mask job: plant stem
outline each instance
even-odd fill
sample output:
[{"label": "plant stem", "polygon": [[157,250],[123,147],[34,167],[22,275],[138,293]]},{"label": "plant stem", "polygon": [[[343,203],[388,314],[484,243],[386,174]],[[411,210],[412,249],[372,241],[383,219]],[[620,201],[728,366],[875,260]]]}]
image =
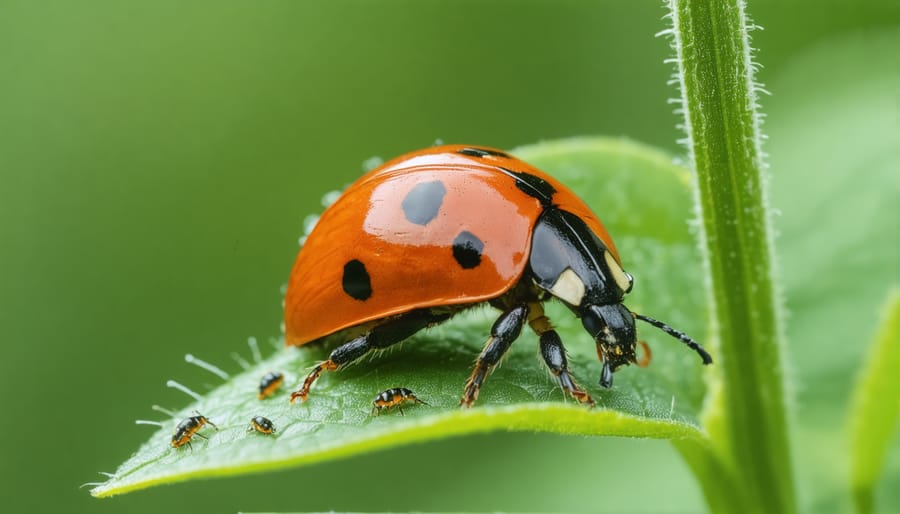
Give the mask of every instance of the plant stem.
[{"label": "plant stem", "polygon": [[741,496],[746,492],[739,484],[737,474],[731,469],[726,469],[723,461],[708,440],[673,439],[672,444],[677,449],[693,472],[701,486],[707,505],[712,512],[723,513],[740,512],[749,501]]},{"label": "plant stem", "polygon": [[[696,202],[699,212],[701,247],[708,273],[707,289],[713,321],[712,332],[719,343],[715,355],[721,381],[721,396],[715,400],[717,422],[707,428],[726,469],[733,469],[738,478],[736,496],[748,504],[730,506],[740,512],[794,513],[795,497],[786,415],[784,378],[781,357],[782,328],[778,306],[779,290],[773,274],[773,249],[767,206],[760,129],[747,20],[742,0],[669,0],[670,7],[688,148],[695,172]],[[710,504],[713,509],[722,510],[724,506]]]}]

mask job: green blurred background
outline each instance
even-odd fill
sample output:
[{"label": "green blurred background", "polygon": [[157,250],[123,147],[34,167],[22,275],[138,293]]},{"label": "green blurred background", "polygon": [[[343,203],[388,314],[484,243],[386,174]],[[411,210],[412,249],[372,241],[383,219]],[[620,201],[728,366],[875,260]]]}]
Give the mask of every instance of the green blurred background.
[{"label": "green blurred background", "polygon": [[[201,385],[209,376],[183,362],[185,352],[233,368],[229,353],[246,350],[246,337],[278,334],[281,289],[293,262],[304,215],[317,211],[322,194],[354,180],[369,156],[388,157],[441,140],[507,148],[540,140],[587,134],[623,135],[680,154],[672,109],[668,41],[652,36],[665,27],[661,1],[375,1],[155,2],[1,0],[0,5],[0,375],[5,434],[0,443],[0,510],[7,512],[121,512],[275,510],[465,510],[702,511],[701,493],[676,453],[664,442],[511,434],[476,436],[398,449],[285,472],[165,486],[107,500],[95,500],[79,485],[112,471],[153,431],[133,420],[156,417],[151,404],[182,406],[188,398],[164,386],[168,378]],[[761,99],[768,118],[775,201],[787,223],[803,224],[802,216],[790,216],[793,199],[819,169],[780,174],[813,163],[823,124],[841,145],[847,135],[878,143],[872,163],[899,162],[900,93],[879,89],[874,99],[857,95],[873,73],[879,85],[899,77],[900,1],[750,1],[749,12],[765,30],[754,33],[762,79],[775,96]],[[873,330],[880,289],[859,297],[870,316],[858,325],[852,351],[841,353],[792,346],[801,500],[809,510],[841,510],[841,503],[815,487],[829,460],[818,448],[839,446],[846,389]],[[829,109],[843,105],[851,118],[861,97],[876,118],[835,125]],[[783,258],[785,274],[804,267],[800,250]],[[886,252],[879,266],[897,257],[896,231]],[[899,478],[900,457],[895,447],[887,468]],[[801,243],[780,241],[782,251]],[[808,156],[795,150],[799,137]]]}]

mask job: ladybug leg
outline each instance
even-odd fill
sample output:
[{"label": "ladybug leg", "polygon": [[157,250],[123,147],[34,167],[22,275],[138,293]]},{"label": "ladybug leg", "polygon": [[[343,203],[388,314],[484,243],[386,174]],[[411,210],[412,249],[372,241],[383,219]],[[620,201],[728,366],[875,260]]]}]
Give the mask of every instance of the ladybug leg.
[{"label": "ladybug leg", "polygon": [[552,374],[556,376],[562,388],[577,401],[593,407],[595,403],[589,394],[578,386],[569,373],[565,348],[558,334],[553,328],[551,322],[544,314],[542,306],[538,303],[530,304],[532,316],[528,323],[540,339],[540,349],[541,355]]},{"label": "ladybug leg", "polygon": [[560,384],[565,391],[580,403],[585,403],[592,407],[596,404],[587,392],[580,388],[572,378],[568,370],[566,352],[561,340],[556,331],[551,329],[546,331],[540,335],[540,348],[541,354],[546,364],[551,371],[558,379]]},{"label": "ladybug leg", "polygon": [[292,393],[290,397],[290,403],[294,403],[297,398],[305,401],[312,385],[324,371],[335,371],[342,365],[349,363],[361,357],[373,348],[369,345],[367,340],[371,335],[371,333],[356,338],[338,347],[330,353],[328,360],[317,365],[313,369],[306,377],[300,389]]},{"label": "ladybug leg", "polygon": [[305,402],[312,385],[324,371],[333,371],[362,357],[373,350],[386,348],[402,341],[431,324],[446,320],[450,316],[443,314],[433,314],[426,309],[409,313],[396,319],[374,328],[368,333],[358,337],[334,349],[329,356],[328,360],[315,366],[305,379],[301,388],[291,394],[290,400],[291,404],[298,398]]},{"label": "ladybug leg", "polygon": [[459,404],[464,407],[470,407],[475,401],[486,376],[505,354],[511,344],[520,334],[528,314],[528,307],[524,305],[519,305],[503,313],[494,324],[491,330],[491,336],[477,360],[475,367],[465,386],[465,392]]}]

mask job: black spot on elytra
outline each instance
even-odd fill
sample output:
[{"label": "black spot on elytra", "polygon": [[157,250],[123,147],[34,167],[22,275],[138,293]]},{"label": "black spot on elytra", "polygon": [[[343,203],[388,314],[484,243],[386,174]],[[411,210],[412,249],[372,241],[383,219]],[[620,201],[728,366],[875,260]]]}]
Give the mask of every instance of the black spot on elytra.
[{"label": "black spot on elytra", "polygon": [[542,178],[523,172],[517,172],[502,167],[498,167],[499,170],[511,177],[515,180],[516,187],[526,194],[539,200],[544,206],[548,206],[552,205],[552,197],[557,191],[552,185]]},{"label": "black spot on elytra", "polygon": [[458,150],[457,149],[457,153],[473,157],[483,158],[487,156],[492,156],[496,157],[509,158],[509,154],[495,150],[486,149],[478,148],[472,148],[469,147]]},{"label": "black spot on elytra", "polygon": [[463,231],[454,240],[452,249],[454,258],[461,267],[465,269],[471,269],[476,267],[480,264],[484,243],[475,235],[467,231]]},{"label": "black spot on elytra", "polygon": [[405,216],[412,224],[425,225],[435,218],[442,204],[446,191],[444,184],[440,181],[418,183],[404,198],[401,205]]},{"label": "black spot on elytra", "polygon": [[372,295],[371,282],[370,277],[364,265],[361,261],[355,259],[346,263],[343,270],[342,285],[344,292],[354,299],[362,301],[366,300]]}]

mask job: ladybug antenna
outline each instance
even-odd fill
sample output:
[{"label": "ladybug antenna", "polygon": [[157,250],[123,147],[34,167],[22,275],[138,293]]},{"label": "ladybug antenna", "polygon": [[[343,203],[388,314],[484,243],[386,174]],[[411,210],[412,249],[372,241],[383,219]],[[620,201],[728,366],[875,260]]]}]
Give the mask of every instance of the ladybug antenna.
[{"label": "ladybug antenna", "polygon": [[709,353],[690,337],[684,333],[671,327],[660,321],[637,313],[633,313],[635,318],[657,327],[671,336],[677,339],[699,354],[702,360],[704,365],[712,364],[713,360]]}]

